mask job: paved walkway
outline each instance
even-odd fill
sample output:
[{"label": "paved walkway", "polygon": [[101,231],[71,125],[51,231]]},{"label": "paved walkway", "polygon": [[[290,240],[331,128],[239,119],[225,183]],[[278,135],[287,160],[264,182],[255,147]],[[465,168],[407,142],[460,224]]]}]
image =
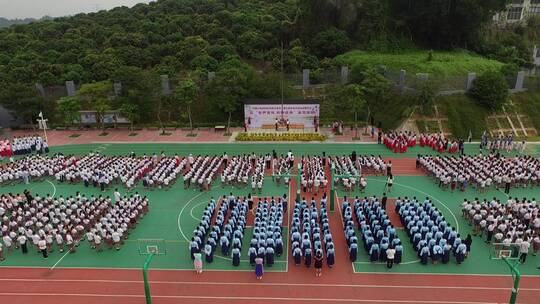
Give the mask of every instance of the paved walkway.
[{"label": "paved walkway", "polygon": [[[231,128],[232,136],[224,136],[224,131],[204,130],[199,130],[195,132],[197,135],[193,137],[187,136],[190,132],[185,130],[175,130],[165,131],[170,135],[160,135],[161,131],[157,130],[149,130],[145,129],[136,131],[137,136],[129,136],[130,131],[121,129],[107,129],[107,136],[100,136],[101,130],[48,130],[47,135],[50,146],[77,144],[86,144],[99,142],[118,143],[139,143],[143,142],[168,143],[202,143],[206,142],[215,143],[225,143],[234,141],[233,136],[239,132],[243,132],[243,128]],[[331,134],[331,128],[322,128],[321,133],[328,136],[327,142],[334,142],[338,143],[353,142],[353,138],[355,132],[348,129],[344,130],[343,135],[338,136]],[[18,130],[14,131],[7,131],[7,134],[11,133],[11,136],[22,136],[42,133],[42,131],[35,132],[26,130]],[[355,142],[375,142],[377,138],[372,138],[368,136],[361,135],[363,129],[358,132],[361,139]]]}]

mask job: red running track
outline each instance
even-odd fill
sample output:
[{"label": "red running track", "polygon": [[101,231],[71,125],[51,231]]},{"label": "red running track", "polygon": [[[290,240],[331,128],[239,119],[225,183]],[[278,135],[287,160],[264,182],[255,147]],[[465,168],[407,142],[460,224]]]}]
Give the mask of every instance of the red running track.
[{"label": "red running track", "polygon": [[[212,271],[198,275],[190,271],[150,270],[150,277],[153,299],[153,303],[285,303],[464,303],[506,303],[510,292],[511,281],[510,277],[496,276],[371,274],[353,274],[349,263],[330,270],[324,269],[323,277],[315,278],[313,270],[291,268],[287,274],[279,273],[267,273],[262,281],[257,281],[251,272],[238,272]],[[97,269],[57,269],[53,270],[34,268],[3,268],[0,280],[0,300],[4,303],[90,303],[102,304],[115,303],[145,303],[141,271],[137,270]],[[523,303],[539,303],[540,295],[540,277],[525,277],[522,281],[518,302]]]}]

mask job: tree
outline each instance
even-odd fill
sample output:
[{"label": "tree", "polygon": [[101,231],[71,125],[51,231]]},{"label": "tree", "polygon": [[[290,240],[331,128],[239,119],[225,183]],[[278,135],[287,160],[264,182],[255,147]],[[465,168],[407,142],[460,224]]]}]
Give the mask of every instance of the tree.
[{"label": "tree", "polygon": [[426,114],[429,113],[435,101],[436,95],[435,89],[433,83],[428,80],[424,80],[426,81],[422,81],[422,82],[419,93],[417,97],[418,104],[420,105],[422,112]]},{"label": "tree", "polygon": [[[391,82],[386,78],[382,75],[373,69],[366,69],[362,74],[360,85],[362,86],[366,100],[367,109],[368,111],[367,120],[376,116],[371,112],[376,112],[376,110],[382,108],[381,105],[383,105],[387,102],[391,92],[392,86]],[[382,113],[383,116],[387,113]]]},{"label": "tree", "polygon": [[26,124],[33,124],[35,116],[42,110],[45,116],[50,108],[43,106],[44,100],[36,91],[35,88],[18,83],[13,85],[5,85],[0,84],[0,103],[8,109],[12,111],[14,115],[21,118]]},{"label": "tree", "polygon": [[350,48],[351,43],[346,33],[335,28],[331,28],[327,30],[319,33],[312,39],[311,48],[315,54],[316,54],[320,57],[327,57],[332,58],[346,51]]},{"label": "tree", "polygon": [[121,115],[126,118],[130,121],[130,131],[132,134],[134,130],[133,128],[134,122],[139,119],[139,115],[138,111],[139,111],[138,107],[136,104],[128,103],[123,103],[120,108],[119,110]]},{"label": "tree", "polygon": [[68,97],[62,97],[57,100],[57,109],[58,113],[63,121],[67,125],[71,125],[75,123],[80,123],[81,119],[80,113],[81,107],[80,101],[76,98],[67,96]]},{"label": "tree", "polygon": [[354,112],[355,134],[355,138],[358,138],[358,127],[357,123],[358,117],[358,113],[363,110],[366,104],[366,100],[364,98],[364,88],[357,84],[350,84],[344,87],[344,95],[345,101],[348,105],[350,109]]},{"label": "tree", "polygon": [[192,115],[191,108],[192,104],[198,99],[199,93],[199,88],[196,82],[192,78],[188,78],[182,81],[181,81],[177,90],[174,95],[175,101],[180,108],[185,108],[189,120],[190,130],[192,133],[193,129]]},{"label": "tree", "polygon": [[94,110],[96,114],[96,120],[98,123],[100,127],[100,129],[105,130],[104,119],[105,113],[110,110],[110,106],[109,105],[105,99],[99,99],[95,101],[94,106]]},{"label": "tree", "polygon": [[473,83],[473,86],[468,93],[481,105],[492,110],[497,110],[501,108],[507,100],[509,95],[508,86],[504,77],[501,72],[495,71],[487,71],[477,77]]},{"label": "tree", "polygon": [[225,68],[216,73],[216,76],[209,86],[208,91],[210,99],[222,110],[228,114],[227,131],[229,131],[232,113],[237,109],[240,99],[246,96],[248,84],[248,75],[245,71],[238,68]]},{"label": "tree", "polygon": [[104,127],[104,123],[103,119],[106,112],[110,110],[109,99],[112,89],[112,84],[108,81],[103,81],[87,84],[82,85],[78,92],[77,92],[76,96],[86,107],[86,108],[94,110],[96,113],[96,121],[102,130]]}]

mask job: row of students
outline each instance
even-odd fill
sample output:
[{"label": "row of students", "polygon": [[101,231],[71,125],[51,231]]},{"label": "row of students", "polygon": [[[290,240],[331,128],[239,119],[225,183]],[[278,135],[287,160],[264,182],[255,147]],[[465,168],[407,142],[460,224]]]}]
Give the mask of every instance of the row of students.
[{"label": "row of students", "polygon": [[[315,259],[318,264],[323,261],[319,258],[325,254],[327,265],[332,268],[335,263],[335,250],[332,235],[329,228],[329,220],[326,205],[326,195],[324,194],[320,201],[320,212],[317,211],[316,201],[313,197],[309,205],[304,197],[301,202],[296,200],[291,221],[291,250],[294,261],[296,265],[300,265],[303,259],[305,267],[310,267],[313,262],[314,257],[319,256]],[[319,269],[318,265],[314,266]]]},{"label": "row of students", "polygon": [[190,154],[188,157],[188,164],[187,173],[184,174],[184,187],[186,188],[193,187],[202,191],[210,190],[212,182],[217,176],[222,164],[227,165],[228,158],[226,154],[223,156],[218,157],[210,156],[198,156],[195,158]]},{"label": "row of students", "polygon": [[325,174],[325,168],[323,164],[322,158],[318,156],[302,156],[300,160],[301,170],[301,184],[303,192],[318,193],[319,189],[325,189],[328,183]]},{"label": "row of students", "polygon": [[440,261],[444,264],[448,263],[450,259],[450,254],[454,255],[458,264],[462,263],[468,254],[472,240],[469,235],[465,243],[461,238],[458,232],[448,224],[442,214],[428,197],[423,203],[419,203],[415,197],[409,200],[406,196],[404,199],[398,198],[395,209],[400,216],[401,221],[406,230],[411,242],[419,257],[422,264],[427,264],[430,257],[434,264]]},{"label": "row of students", "polygon": [[[390,262],[388,265],[390,269],[394,263],[398,264],[401,263],[403,252],[401,241],[397,235],[396,230],[391,223],[385,209],[386,207],[384,198],[381,205],[379,199],[374,196],[368,198],[360,199],[356,197],[351,206],[345,197],[342,207],[342,215],[345,221],[345,232],[349,247],[354,243],[358,244],[354,228],[353,213],[358,224],[366,252],[370,255],[370,261],[375,262],[379,261],[386,262]],[[354,255],[350,256],[355,262],[356,258]]]},{"label": "row of students", "polygon": [[[112,247],[114,245],[118,250],[122,240],[148,210],[148,199],[137,194],[127,197],[119,197],[114,205],[110,197],[94,196],[87,197],[78,193],[74,196],[53,198],[50,194],[45,197],[33,196],[27,189],[24,194],[9,194],[0,196],[0,211],[2,242],[8,252],[20,247],[24,255],[28,252],[28,245],[32,244],[42,253],[44,258],[57,247],[61,253],[67,247],[70,252],[74,252],[81,239],[87,237],[92,246],[101,249],[102,242]],[[39,244],[41,240],[45,241],[46,251]]]},{"label": "row of students", "polygon": [[540,250],[540,208],[534,198],[530,200],[525,198],[522,199],[509,197],[505,204],[495,198],[489,201],[485,199],[481,201],[477,198],[470,200],[465,199],[462,204],[462,211],[463,215],[473,227],[473,235],[482,237],[486,235],[485,242],[503,244],[508,247],[511,244],[515,244],[521,248],[521,258],[524,263],[530,246],[532,245],[534,255]]},{"label": "row of students", "polygon": [[508,194],[510,187],[518,187],[537,186],[540,180],[540,158],[531,156],[521,156],[513,158],[507,158],[496,155],[462,156],[458,157],[436,156],[423,156],[419,155],[417,161],[419,167],[424,169],[430,176],[434,177],[441,187],[445,188],[465,190],[471,184],[475,185],[480,192],[484,191],[491,186],[504,187]]},{"label": "row of students", "polygon": [[253,233],[248,252],[250,265],[255,265],[257,258],[261,258],[264,264],[270,267],[275,263],[275,256],[280,257],[283,253],[283,241],[282,237],[283,217],[284,210],[286,210],[287,202],[287,198],[286,195],[276,201],[273,197],[269,200],[266,198],[259,200],[255,213]]}]

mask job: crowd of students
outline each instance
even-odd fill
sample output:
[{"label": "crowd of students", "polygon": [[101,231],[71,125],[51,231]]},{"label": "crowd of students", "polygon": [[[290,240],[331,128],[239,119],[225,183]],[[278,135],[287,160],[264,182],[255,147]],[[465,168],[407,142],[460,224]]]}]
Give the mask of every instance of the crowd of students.
[{"label": "crowd of students", "polygon": [[263,183],[264,181],[265,157],[256,155],[252,153],[251,155],[233,156],[220,175],[221,183],[222,187],[229,186],[234,186],[242,188],[251,185],[252,192],[262,192]]},{"label": "crowd of students", "polygon": [[8,139],[0,140],[0,159],[5,158],[10,158],[15,155],[20,155],[29,154],[35,152],[38,154],[47,153],[49,152],[49,148],[47,143],[42,137],[37,135],[31,136],[14,137],[11,141]]},{"label": "crowd of students", "polygon": [[323,159],[319,156],[302,156],[300,160],[301,170],[301,186],[303,192],[308,192],[317,194],[322,188],[322,190],[326,189],[328,182],[325,172],[325,167],[323,163]]},{"label": "crowd of students", "polygon": [[295,157],[290,149],[286,155],[282,155],[278,157],[274,151],[273,154],[273,164],[272,162],[274,179],[277,184],[283,183],[287,185],[289,183],[290,179],[289,175],[291,174],[291,170],[293,169]]},{"label": "crowd of students", "polygon": [[86,187],[91,186],[98,187],[103,191],[114,183],[124,184],[128,189],[133,187],[142,179],[145,187],[160,186],[169,186],[183,170],[187,163],[178,156],[173,157],[159,156],[155,155],[138,157],[132,156],[104,156],[93,152],[83,157],[67,156],[60,154],[52,156],[31,155],[13,162],[7,163],[0,167],[0,183],[22,181],[28,183],[29,179],[39,180],[46,177],[54,177],[58,182],[75,183],[83,182]]},{"label": "crowd of students", "polygon": [[120,249],[121,244],[131,230],[148,210],[148,199],[138,194],[127,196],[122,196],[116,191],[114,203],[110,197],[98,196],[86,196],[78,193],[74,196],[53,198],[50,194],[42,198],[38,195],[34,196],[26,189],[24,194],[5,194],[0,197],[0,214],[2,239],[0,243],[0,260],[4,260],[3,249],[9,253],[20,248],[23,254],[28,254],[29,248],[33,248],[45,258],[56,249],[62,252],[67,249],[70,253],[75,251],[80,242],[86,237],[92,248],[101,251],[104,247]]},{"label": "crowd of students", "polygon": [[358,249],[358,239],[355,232],[355,226],[354,219],[358,224],[365,250],[369,254],[371,262],[386,262],[388,268],[392,268],[394,263],[398,264],[401,263],[403,252],[403,247],[394,227],[391,223],[386,211],[386,196],[380,201],[374,196],[361,199],[357,197],[350,204],[345,196],[341,211],[344,221],[344,231],[347,242],[350,261],[354,263],[357,259]]},{"label": "crowd of students", "polygon": [[291,220],[291,251],[295,265],[301,265],[303,259],[303,264],[309,268],[313,264],[316,269],[317,276],[321,275],[322,266],[324,257],[326,257],[326,262],[329,267],[333,267],[335,263],[335,250],[332,235],[330,231],[327,209],[327,199],[325,193],[320,201],[320,211],[318,211],[317,204],[313,197],[310,203],[304,198],[300,201],[295,202]]},{"label": "crowd of students", "polygon": [[417,145],[417,144],[421,147],[429,147],[440,153],[446,152],[453,153],[461,152],[459,153],[464,154],[464,143],[463,139],[450,141],[441,134],[437,133],[431,134],[426,134],[422,133],[419,135],[409,131],[403,132],[398,132],[394,131],[382,134],[382,143],[389,149],[395,153],[405,153],[408,149]]},{"label": "crowd of students", "polygon": [[265,265],[271,267],[275,262],[275,257],[280,257],[283,253],[284,246],[282,237],[283,221],[283,216],[288,204],[286,194],[282,197],[277,199],[271,198],[270,201],[266,198],[259,200],[255,212],[255,217],[254,221],[253,234],[248,251],[250,265],[256,265],[256,258],[260,258]]},{"label": "crowd of students", "polygon": [[202,156],[200,155],[195,157],[191,154],[188,155],[188,164],[187,173],[185,173],[183,177],[184,183],[184,188],[192,187],[203,191],[210,190],[213,181],[219,173],[222,163],[227,167],[228,159],[227,153],[222,156]]},{"label": "crowd of students", "polygon": [[501,248],[496,249],[509,249],[510,244],[517,246],[516,250],[522,263],[526,261],[529,250],[532,244],[534,256],[540,251],[540,208],[535,199],[522,199],[509,197],[505,204],[495,198],[491,200],[484,199],[482,201],[477,198],[473,200],[465,199],[462,204],[462,214],[473,228],[473,235],[482,237],[485,235],[486,239],[486,243],[493,243],[502,244]]},{"label": "crowd of students", "polygon": [[422,133],[419,137],[419,145],[422,147],[429,147],[438,152],[441,153],[445,152],[454,153],[460,152],[460,154],[464,154],[464,140],[462,139],[450,141],[441,134],[439,133],[430,134],[426,134]]},{"label": "crowd of students", "polygon": [[201,221],[195,230],[190,245],[190,251],[192,259],[195,259],[195,253],[204,253],[206,263],[212,263],[214,258],[215,253],[219,244],[221,251],[221,255],[226,257],[230,255],[232,259],[232,266],[239,266],[241,258],[242,242],[248,214],[249,206],[248,198],[234,197],[232,193],[228,196],[223,196],[214,223],[211,227],[212,220],[216,206],[215,200],[211,199],[204,212]]},{"label": "crowd of students", "polygon": [[357,156],[355,151],[350,156],[330,157],[330,164],[335,170],[335,174],[339,176],[342,175],[348,175],[351,177],[334,177],[335,184],[342,185],[346,191],[351,191],[357,186],[363,192],[367,186],[367,181],[365,177],[366,174],[372,174],[377,175],[382,174],[387,171],[390,166],[391,169],[391,162],[387,163],[380,157],[370,156]]},{"label": "crowd of students", "polygon": [[469,234],[465,240],[462,240],[460,234],[447,222],[442,214],[428,197],[422,204],[414,197],[410,199],[406,197],[404,199],[398,198],[396,201],[395,210],[399,215],[402,223],[406,230],[414,249],[418,252],[421,264],[426,265],[430,257],[433,264],[440,262],[447,264],[450,260],[450,254],[454,255],[458,264],[460,264],[464,261],[471,249],[472,239]]},{"label": "crowd of students", "polygon": [[481,137],[480,145],[480,149],[488,151],[493,154],[505,151],[509,153],[513,151],[523,153],[526,147],[526,141],[516,142],[514,139],[514,134],[510,133],[506,135],[499,134],[498,136],[494,137],[490,137],[488,133],[484,131]]},{"label": "crowd of students", "polygon": [[511,187],[522,187],[537,186],[540,178],[540,158],[531,156],[520,156],[512,158],[507,158],[497,155],[462,156],[458,157],[438,156],[423,156],[419,155],[417,159],[417,167],[423,168],[428,175],[434,177],[440,187],[449,188],[452,190],[459,189],[463,191],[470,185],[474,185],[481,193],[491,186],[504,187],[507,194]]}]

